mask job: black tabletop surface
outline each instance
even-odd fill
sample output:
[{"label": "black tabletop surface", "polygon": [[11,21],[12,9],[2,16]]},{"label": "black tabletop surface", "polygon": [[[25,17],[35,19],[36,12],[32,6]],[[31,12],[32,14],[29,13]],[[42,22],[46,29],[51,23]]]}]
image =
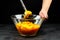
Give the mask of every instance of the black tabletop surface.
[{"label": "black tabletop surface", "polygon": [[37,35],[33,37],[24,37],[20,36],[15,27],[13,24],[0,24],[0,40],[60,40],[60,24],[42,24],[41,29],[39,30]]}]

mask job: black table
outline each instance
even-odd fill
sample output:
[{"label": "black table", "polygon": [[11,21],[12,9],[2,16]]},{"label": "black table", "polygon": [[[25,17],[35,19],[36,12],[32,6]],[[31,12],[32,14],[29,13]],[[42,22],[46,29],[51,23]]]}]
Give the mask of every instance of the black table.
[{"label": "black table", "polygon": [[37,36],[33,37],[24,37],[20,36],[15,27],[13,24],[0,24],[0,40],[60,40],[60,24],[42,24],[41,28],[38,33]]}]

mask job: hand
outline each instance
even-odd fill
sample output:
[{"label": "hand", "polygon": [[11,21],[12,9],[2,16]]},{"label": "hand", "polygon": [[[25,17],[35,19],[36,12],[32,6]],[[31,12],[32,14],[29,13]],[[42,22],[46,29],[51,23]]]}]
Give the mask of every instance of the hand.
[{"label": "hand", "polygon": [[46,19],[48,18],[48,15],[46,10],[41,10],[39,13],[40,17]]}]

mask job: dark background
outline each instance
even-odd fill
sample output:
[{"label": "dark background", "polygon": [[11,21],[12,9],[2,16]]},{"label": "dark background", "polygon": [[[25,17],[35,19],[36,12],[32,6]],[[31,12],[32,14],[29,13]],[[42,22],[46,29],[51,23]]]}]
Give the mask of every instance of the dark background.
[{"label": "dark background", "polygon": [[[21,4],[19,0],[1,0],[0,3],[0,24],[12,24],[13,23],[11,18],[9,17],[12,15],[17,14],[21,14],[22,13],[23,15],[24,11]],[[47,21],[44,22],[46,23],[60,23],[60,1],[58,0],[53,0],[48,13],[49,17]],[[42,0],[23,0],[28,10],[31,10],[33,13],[38,14],[39,14],[40,9],[41,11]]]}]

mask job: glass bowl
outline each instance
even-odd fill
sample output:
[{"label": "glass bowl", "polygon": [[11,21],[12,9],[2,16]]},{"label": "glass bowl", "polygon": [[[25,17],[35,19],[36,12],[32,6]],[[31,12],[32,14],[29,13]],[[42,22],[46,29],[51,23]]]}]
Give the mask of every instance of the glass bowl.
[{"label": "glass bowl", "polygon": [[18,33],[22,36],[33,36],[37,35],[37,33],[40,28],[43,21],[43,19],[38,15],[34,15],[34,13],[32,17],[28,19],[24,19],[23,16],[23,14],[18,14],[16,15],[12,15],[11,17],[14,23],[16,28],[17,28]]}]

